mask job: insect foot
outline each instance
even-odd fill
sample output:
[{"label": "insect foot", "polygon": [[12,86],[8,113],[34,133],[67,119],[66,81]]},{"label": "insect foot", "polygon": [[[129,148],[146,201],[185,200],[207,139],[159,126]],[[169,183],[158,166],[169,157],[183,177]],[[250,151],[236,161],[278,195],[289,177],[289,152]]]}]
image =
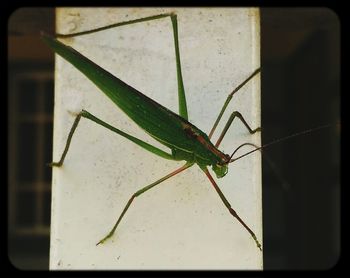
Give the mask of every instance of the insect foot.
[{"label": "insect foot", "polygon": [[111,237],[113,233],[109,233],[108,235],[99,241],[96,245],[97,247],[99,244],[103,244],[107,239]]},{"label": "insect foot", "polygon": [[49,167],[61,167],[63,163],[61,162],[53,162],[45,164]]}]

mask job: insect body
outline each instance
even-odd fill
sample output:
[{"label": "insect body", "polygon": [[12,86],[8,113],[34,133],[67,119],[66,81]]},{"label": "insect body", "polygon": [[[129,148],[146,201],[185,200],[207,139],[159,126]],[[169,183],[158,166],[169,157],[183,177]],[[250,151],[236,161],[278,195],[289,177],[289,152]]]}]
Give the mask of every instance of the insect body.
[{"label": "insect body", "polygon": [[[99,88],[123,111],[140,127],[152,137],[170,149],[171,154],[159,149],[110,125],[84,110],[78,115],[69,134],[65,149],[59,162],[53,162],[51,166],[61,166],[67,153],[72,137],[81,117],[89,119],[107,128],[128,139],[143,148],[157,155],[170,160],[185,160],[186,164],[162,178],[134,193],[129,200],[113,228],[98,244],[102,243],[111,237],[133,201],[138,196],[171,177],[185,170],[196,163],[206,175],[230,213],[243,225],[253,238],[258,248],[261,249],[261,245],[254,233],[231,206],[208,171],[207,166],[211,166],[218,178],[224,177],[228,170],[228,165],[232,160],[232,155],[222,153],[218,148],[222,139],[225,135],[232,122],[236,117],[241,120],[251,134],[257,132],[261,128],[251,129],[239,112],[234,111],[215,145],[210,139],[233,94],[257,74],[261,69],[256,70],[229,95],[209,136],[188,121],[187,106],[182,78],[177,26],[177,16],[171,13],[153,16],[115,24],[104,28],[109,28],[167,17],[171,18],[174,36],[178,85],[179,111],[178,115],[143,94],[99,66],[72,48],[47,35],[43,35],[43,40],[57,53],[73,65],[95,84]],[[100,29],[70,35],[75,36],[102,30]]]}]

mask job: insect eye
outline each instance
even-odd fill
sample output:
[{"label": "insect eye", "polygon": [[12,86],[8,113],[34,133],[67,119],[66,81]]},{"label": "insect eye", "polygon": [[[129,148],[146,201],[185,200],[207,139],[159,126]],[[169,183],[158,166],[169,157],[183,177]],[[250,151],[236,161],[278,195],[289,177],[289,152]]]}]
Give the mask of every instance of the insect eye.
[{"label": "insect eye", "polygon": [[225,157],[222,162],[218,163],[218,164],[222,166],[227,165],[230,161],[231,160],[231,156],[227,154],[225,154]]}]

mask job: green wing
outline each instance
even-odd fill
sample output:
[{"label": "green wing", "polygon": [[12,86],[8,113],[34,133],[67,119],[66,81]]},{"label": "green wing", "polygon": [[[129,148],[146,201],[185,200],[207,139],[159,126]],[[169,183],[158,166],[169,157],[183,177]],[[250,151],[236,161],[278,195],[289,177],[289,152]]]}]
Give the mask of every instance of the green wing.
[{"label": "green wing", "polygon": [[57,53],[73,65],[95,84],[99,88],[123,111],[138,125],[153,137],[161,143],[169,147],[191,152],[195,149],[195,142],[188,140],[188,136],[184,131],[184,123],[189,123],[184,119],[170,110],[151,99],[102,68],[87,58],[71,47],[67,46],[56,39],[47,35],[42,35],[44,42]]}]

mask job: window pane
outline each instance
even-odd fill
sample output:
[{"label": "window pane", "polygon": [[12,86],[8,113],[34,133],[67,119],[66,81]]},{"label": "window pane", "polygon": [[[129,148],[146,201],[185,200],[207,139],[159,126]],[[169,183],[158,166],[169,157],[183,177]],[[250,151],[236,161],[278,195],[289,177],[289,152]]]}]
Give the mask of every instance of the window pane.
[{"label": "window pane", "polygon": [[35,222],[36,198],[34,197],[36,197],[34,192],[19,192],[17,198],[17,205],[16,222],[19,227],[29,227],[34,226]]},{"label": "window pane", "polygon": [[52,79],[50,79],[46,81],[44,85],[45,99],[44,103],[45,107],[44,108],[44,112],[48,114],[52,114],[54,103],[54,83]]},{"label": "window pane", "polygon": [[19,174],[18,178],[20,182],[31,182],[35,181],[36,175],[37,151],[37,143],[36,145],[37,137],[37,126],[32,123],[21,123],[18,132],[18,147],[19,145],[18,151],[17,158],[19,169]]},{"label": "window pane", "polygon": [[38,88],[38,84],[36,80],[24,79],[23,79],[19,81],[19,112],[22,114],[34,114],[38,112],[37,98]]},{"label": "window pane", "polygon": [[45,146],[44,155],[45,153],[44,162],[45,164],[43,167],[45,167],[44,174],[44,180],[50,184],[52,172],[52,168],[47,166],[46,165],[46,163],[48,163],[52,162],[52,139],[53,125],[51,122],[45,124],[45,134],[44,138]]},{"label": "window pane", "polygon": [[43,210],[44,208],[43,214],[44,218],[43,221],[45,226],[50,226],[51,210],[51,192],[46,192],[44,196],[44,201]]}]

